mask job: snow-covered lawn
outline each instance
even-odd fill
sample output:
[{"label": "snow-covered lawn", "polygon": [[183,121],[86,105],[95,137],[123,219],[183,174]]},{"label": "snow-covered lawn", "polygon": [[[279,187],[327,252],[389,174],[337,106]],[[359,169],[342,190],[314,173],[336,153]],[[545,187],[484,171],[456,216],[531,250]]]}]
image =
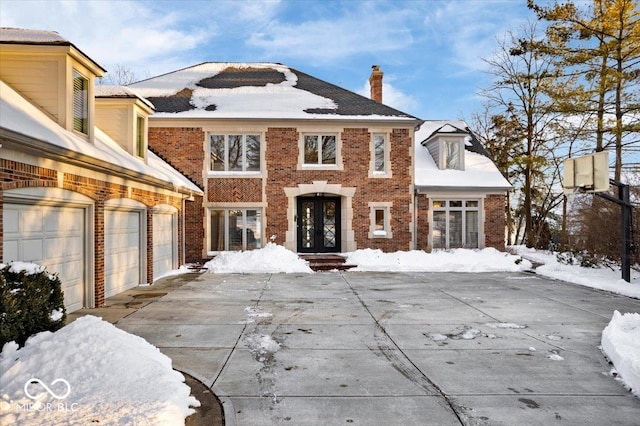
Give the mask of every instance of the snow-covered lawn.
[{"label": "snow-covered lawn", "polygon": [[184,376],[172,369],[172,361],[144,339],[121,330],[97,317],[85,315],[54,333],[43,332],[31,337],[21,349],[12,341],[5,345],[0,356],[0,424],[9,425],[99,424],[104,425],[181,425],[200,403],[190,395],[190,388],[184,382]]},{"label": "snow-covered lawn", "polygon": [[632,269],[631,274],[631,284],[621,279],[621,272],[619,268],[611,269],[606,267],[596,268],[588,268],[577,265],[568,265],[558,262],[556,253],[552,252],[532,249],[521,246],[512,246],[510,249],[525,258],[543,264],[535,269],[536,274],[576,284],[607,291],[614,293],[636,298],[640,298],[640,273]]}]

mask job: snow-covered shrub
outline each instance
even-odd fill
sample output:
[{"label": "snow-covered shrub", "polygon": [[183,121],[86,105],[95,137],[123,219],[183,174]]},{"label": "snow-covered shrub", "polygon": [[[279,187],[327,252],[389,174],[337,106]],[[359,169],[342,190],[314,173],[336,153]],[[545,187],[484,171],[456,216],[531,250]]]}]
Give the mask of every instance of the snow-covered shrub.
[{"label": "snow-covered shrub", "polygon": [[44,267],[30,263],[18,262],[13,262],[6,265],[0,263],[0,351],[7,342],[16,341],[21,347],[31,335],[44,331],[55,331],[63,327],[66,321],[63,292],[61,288],[61,283],[57,275],[46,272]]},{"label": "snow-covered shrub", "polygon": [[567,265],[578,265],[582,267],[589,268],[600,268],[600,261],[594,256],[585,251],[572,251],[570,252],[562,252],[556,254],[556,258],[559,263]]}]

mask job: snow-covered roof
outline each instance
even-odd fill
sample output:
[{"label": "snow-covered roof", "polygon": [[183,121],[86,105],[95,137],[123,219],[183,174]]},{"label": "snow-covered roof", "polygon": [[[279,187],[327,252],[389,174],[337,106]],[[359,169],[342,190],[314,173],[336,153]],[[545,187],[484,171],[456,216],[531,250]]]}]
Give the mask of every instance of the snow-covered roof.
[{"label": "snow-covered roof", "polygon": [[151,101],[156,108],[155,118],[273,118],[296,119],[321,118],[328,119],[391,120],[409,123],[418,122],[417,118],[367,98],[278,63],[229,63],[207,62],[128,85],[136,92]]},{"label": "snow-covered roof", "polygon": [[130,154],[98,128],[95,128],[95,144],[91,143],[70,131],[66,130],[2,81],[0,81],[0,127],[77,153],[116,165],[122,168],[164,181],[173,185],[175,189],[181,189],[202,195],[201,190],[193,183],[149,150],[146,163]]},{"label": "snow-covered roof", "polygon": [[[425,121],[415,135],[415,185],[419,188],[426,188],[434,190],[506,190],[512,187],[499,171],[484,149],[470,131],[465,121]],[[464,160],[465,170],[445,170],[439,169],[435,161],[423,143],[438,134],[460,134],[462,130],[466,134],[465,141],[465,156]]]},{"label": "snow-covered roof", "polygon": [[139,95],[129,88],[125,86],[109,86],[97,85],[95,88],[95,94],[96,98],[122,98],[137,99],[139,100],[152,109],[155,109],[153,104],[145,98]]},{"label": "snow-covered roof", "polygon": [[4,27],[0,27],[0,43],[5,44],[49,45],[56,46],[71,46],[87,60],[91,62],[103,72],[107,71],[83,52],[75,45],[55,31]]}]

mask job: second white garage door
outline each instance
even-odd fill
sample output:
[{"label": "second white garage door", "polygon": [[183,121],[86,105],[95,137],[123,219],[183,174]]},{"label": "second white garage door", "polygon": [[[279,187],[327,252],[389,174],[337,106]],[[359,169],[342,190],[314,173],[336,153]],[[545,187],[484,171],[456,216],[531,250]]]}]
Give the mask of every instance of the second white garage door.
[{"label": "second white garage door", "polygon": [[105,210],[105,254],[105,297],[109,297],[133,287],[137,286],[141,283],[140,216],[140,211],[125,211]]}]

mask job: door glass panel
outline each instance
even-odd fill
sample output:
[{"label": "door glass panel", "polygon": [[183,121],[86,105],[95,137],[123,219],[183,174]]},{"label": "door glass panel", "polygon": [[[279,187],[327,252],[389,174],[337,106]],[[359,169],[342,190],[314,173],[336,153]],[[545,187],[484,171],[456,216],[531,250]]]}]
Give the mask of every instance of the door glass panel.
[{"label": "door glass panel", "polygon": [[465,227],[466,225],[465,240],[466,244],[464,245],[468,248],[478,248],[478,211],[467,211],[465,219],[466,220]]},{"label": "door glass panel", "polygon": [[235,250],[243,250],[242,242],[243,224],[242,210],[229,210],[228,216],[228,230],[229,246],[228,250],[234,251]]},{"label": "door glass panel", "polygon": [[449,211],[449,248],[458,248],[462,247],[462,211]]},{"label": "door glass panel", "polygon": [[224,210],[211,210],[211,251],[221,251],[225,250],[225,245],[224,238],[225,234],[224,229]]},{"label": "door glass panel", "polygon": [[433,237],[433,248],[446,248],[446,212],[442,211],[433,211],[433,228],[434,228],[432,233]]},{"label": "door glass panel", "polygon": [[261,211],[257,210],[246,210],[246,249],[249,250],[260,248],[262,247],[261,224]]},{"label": "door glass panel", "polygon": [[332,201],[325,201],[323,205],[323,221],[324,243],[324,248],[331,248],[336,247],[336,203]]},{"label": "door glass panel", "polygon": [[315,235],[314,218],[315,210],[313,201],[306,201],[302,203],[302,211],[298,213],[301,214],[301,226],[302,248],[312,248],[314,245],[314,233]]}]

